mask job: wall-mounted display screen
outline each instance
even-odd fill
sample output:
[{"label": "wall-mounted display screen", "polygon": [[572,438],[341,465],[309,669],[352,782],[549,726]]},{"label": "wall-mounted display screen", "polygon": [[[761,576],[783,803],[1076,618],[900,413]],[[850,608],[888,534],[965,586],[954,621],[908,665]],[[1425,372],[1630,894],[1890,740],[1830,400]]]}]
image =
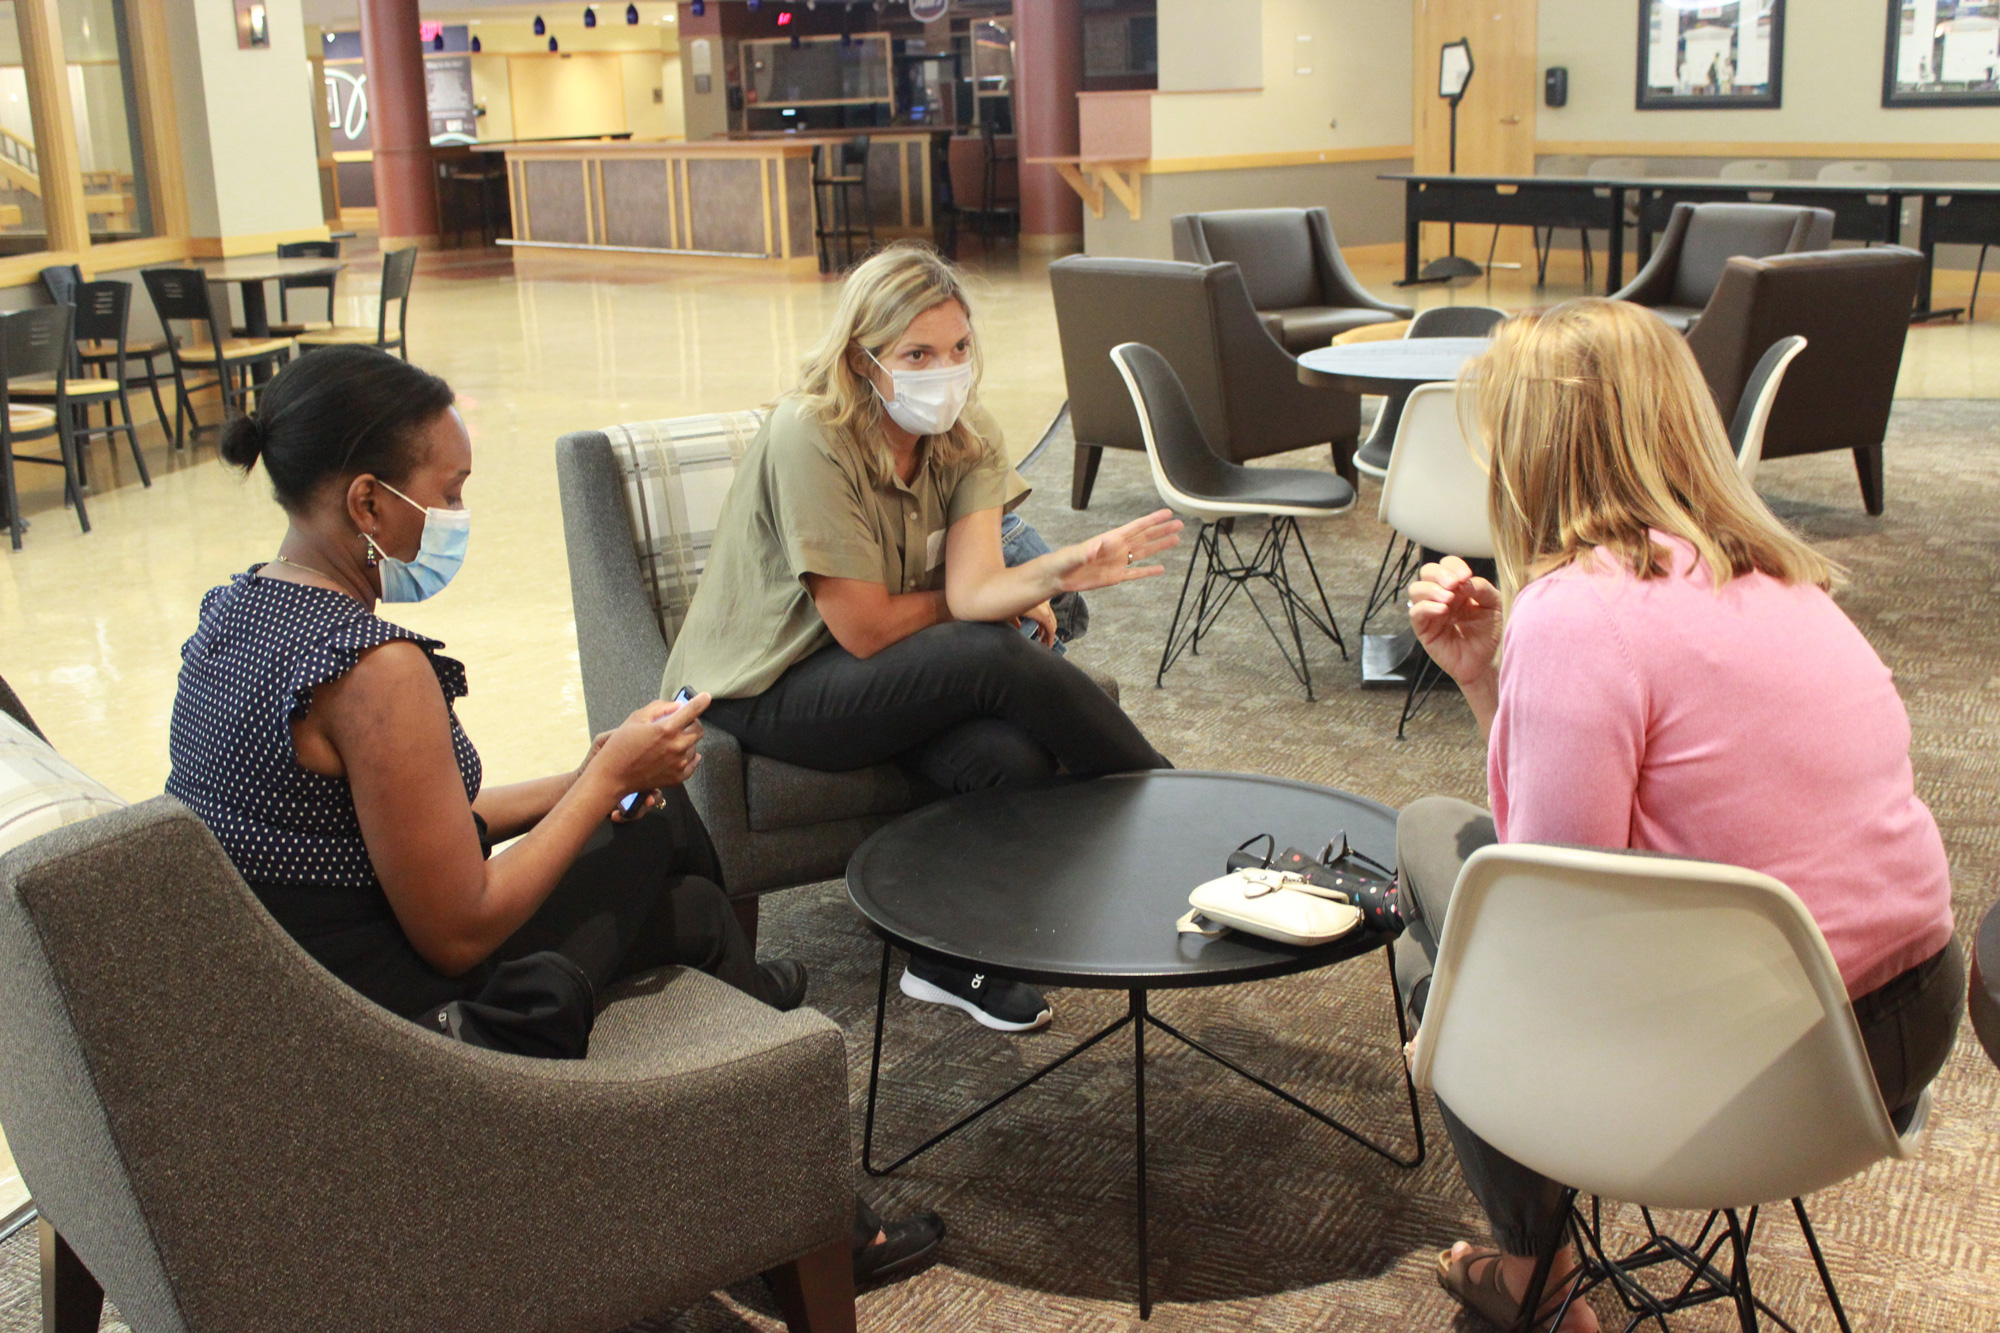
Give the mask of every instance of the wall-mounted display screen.
[{"label": "wall-mounted display screen", "polygon": [[1889,0],[1883,98],[1884,106],[2000,105],[2000,0]]},{"label": "wall-mounted display screen", "polygon": [[1638,109],[1774,108],[1780,105],[1785,0],[1734,0],[1730,3],[1711,3],[1707,0],[1640,0],[1637,104]]},{"label": "wall-mounted display screen", "polygon": [[790,39],[744,41],[741,46],[742,76],[746,104],[783,107],[894,102],[890,40],[880,34],[863,36],[805,38],[794,45]]}]

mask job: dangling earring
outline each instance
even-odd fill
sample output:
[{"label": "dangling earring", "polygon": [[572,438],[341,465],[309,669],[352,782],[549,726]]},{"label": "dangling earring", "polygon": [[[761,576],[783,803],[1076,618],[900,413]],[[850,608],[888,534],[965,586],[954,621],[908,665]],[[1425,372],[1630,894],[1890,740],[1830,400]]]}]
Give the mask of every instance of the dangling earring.
[{"label": "dangling earring", "polygon": [[364,553],[364,562],[365,566],[372,569],[378,567],[382,560],[383,554],[370,535],[366,533],[362,534],[366,549]]}]

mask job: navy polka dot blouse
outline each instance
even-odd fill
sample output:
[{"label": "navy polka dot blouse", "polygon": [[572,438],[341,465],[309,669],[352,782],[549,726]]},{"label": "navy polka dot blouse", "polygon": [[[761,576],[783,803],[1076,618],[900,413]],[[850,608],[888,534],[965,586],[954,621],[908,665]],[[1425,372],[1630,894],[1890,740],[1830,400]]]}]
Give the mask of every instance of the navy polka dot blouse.
[{"label": "navy polka dot blouse", "polygon": [[482,764],[450,705],[468,692],[464,667],[438,651],[442,643],[382,620],[354,599],[329,589],[258,577],[254,568],[204,596],[197,630],[185,645],[170,730],[170,776],[165,790],[191,808],[213,832],[241,875],[250,882],[333,887],[377,887],[377,879],[364,842],[347,781],[310,772],[296,762],[290,723],[308,714],[313,688],[344,676],[366,650],[400,637],[421,646],[433,666],[446,700],[453,749],[469,802],[481,790]]}]

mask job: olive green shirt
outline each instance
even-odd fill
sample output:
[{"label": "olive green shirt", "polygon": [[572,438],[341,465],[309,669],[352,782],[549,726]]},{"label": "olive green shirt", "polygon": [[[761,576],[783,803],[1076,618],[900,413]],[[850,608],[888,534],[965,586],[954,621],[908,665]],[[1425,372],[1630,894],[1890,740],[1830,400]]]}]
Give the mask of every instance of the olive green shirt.
[{"label": "olive green shirt", "polygon": [[872,484],[857,451],[836,445],[793,397],[779,402],[744,456],[719,515],[707,565],[664,672],[662,698],[684,686],[722,698],[753,697],[767,690],[786,670],[834,641],[803,581],[807,574],[879,583],[892,595],[943,589],[946,529],[969,514],[1000,507],[1011,495],[997,432],[983,415],[977,421],[988,441],[985,455],[947,471],[922,463],[912,483]]}]

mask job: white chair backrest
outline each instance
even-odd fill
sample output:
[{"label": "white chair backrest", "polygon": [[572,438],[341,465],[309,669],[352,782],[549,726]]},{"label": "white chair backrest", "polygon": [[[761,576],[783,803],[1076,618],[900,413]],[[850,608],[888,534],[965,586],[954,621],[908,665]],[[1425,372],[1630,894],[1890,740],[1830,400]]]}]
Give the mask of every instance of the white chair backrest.
[{"label": "white chair backrest", "polygon": [[1739,470],[1745,480],[1753,482],[1760,461],[1765,433],[1786,369],[1807,346],[1807,340],[1796,335],[1783,340],[1767,352],[1753,372],[1745,391],[1751,395],[1738,409],[1739,417],[1747,408],[1749,415],[1741,423],[1740,430],[1732,422],[1732,431]]},{"label": "white chair backrest", "polygon": [[1588,159],[1581,155],[1567,154],[1538,156],[1535,169],[1537,176],[1578,177],[1586,174]]},{"label": "white chair backrest", "polygon": [[1447,382],[1418,386],[1405,402],[1382,485],[1378,517],[1403,536],[1425,547],[1466,558],[1492,558],[1494,551],[1488,515],[1488,473],[1465,437],[1459,418],[1457,385]]},{"label": "white chair backrest", "polygon": [[1496,1149],[1563,1184],[1611,1199],[1670,1208],[1740,1207],[1801,1196],[1857,1174],[1882,1158],[1908,1156],[1884,1108],[1839,972],[1815,923],[1795,894],[1768,875],[1720,864],[1585,849],[1517,844],[1483,847],[1466,862],[1452,897],[1414,1060],[1415,1078]]},{"label": "white chair backrest", "polygon": [[1719,170],[1719,178],[1727,180],[1786,180],[1790,178],[1790,165],[1783,160],[1765,159],[1746,159],[1728,162]]},{"label": "white chair backrest", "polygon": [[1612,157],[1590,160],[1583,174],[1590,177],[1610,179],[1627,178],[1643,178],[1649,174],[1647,159],[1640,157]]},{"label": "white chair backrest", "polygon": [[1870,184],[1889,182],[1893,176],[1892,166],[1887,161],[1849,160],[1828,163],[1820,168],[1816,177],[1819,181]]}]

